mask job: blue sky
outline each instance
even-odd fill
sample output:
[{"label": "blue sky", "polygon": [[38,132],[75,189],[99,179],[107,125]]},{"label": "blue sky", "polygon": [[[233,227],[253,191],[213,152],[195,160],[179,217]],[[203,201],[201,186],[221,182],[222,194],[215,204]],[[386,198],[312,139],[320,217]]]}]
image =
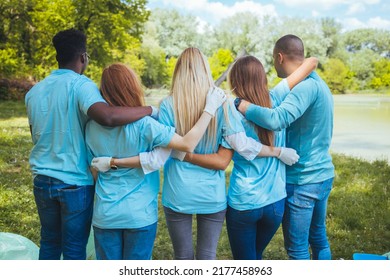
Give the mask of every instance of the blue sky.
[{"label": "blue sky", "polygon": [[340,22],[344,30],[350,30],[360,28],[376,28],[390,30],[390,0],[262,0],[258,1],[254,0],[249,1],[217,0],[195,0],[191,1],[181,0],[149,0],[147,5],[150,9],[157,8],[173,8],[184,14],[189,13],[199,18],[200,22],[206,22],[212,25],[216,24],[223,18],[230,16],[239,11],[241,12],[248,11],[254,12],[260,16],[267,15],[278,17],[279,16],[288,16],[304,18],[314,18],[331,17]]}]

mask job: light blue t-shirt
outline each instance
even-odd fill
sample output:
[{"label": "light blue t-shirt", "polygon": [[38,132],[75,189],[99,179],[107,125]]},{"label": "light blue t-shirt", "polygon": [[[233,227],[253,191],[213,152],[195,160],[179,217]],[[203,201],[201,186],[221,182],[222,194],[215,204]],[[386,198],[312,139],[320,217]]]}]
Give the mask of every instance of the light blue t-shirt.
[{"label": "light blue t-shirt", "polygon": [[318,183],[334,177],[334,167],[331,156],[329,152],[332,136],[333,126],[333,97],[328,87],[314,71],[303,81],[293,88],[280,105],[274,109],[264,108],[254,105],[250,105],[246,112],[246,118],[260,126],[264,127],[271,130],[278,130],[286,128],[286,146],[295,149],[300,157],[299,161],[294,165],[286,167],[287,177],[287,183],[300,185],[314,183]]},{"label": "light blue t-shirt", "polygon": [[[276,202],[286,197],[286,174],[285,163],[274,157],[257,157],[250,162],[234,151],[233,157],[234,164],[230,179],[230,183],[228,191],[228,203],[230,207],[240,211],[256,209],[261,208]],[[278,106],[290,91],[286,80],[282,80],[270,93],[273,107]],[[246,119],[240,114],[241,121],[245,130],[247,136],[255,139],[260,142],[254,124]],[[274,147],[285,147],[285,129],[274,132]]]},{"label": "light blue t-shirt", "polygon": [[[142,168],[120,168],[117,170],[111,170],[105,173],[99,172],[96,184],[96,193],[92,225],[103,229],[138,228],[150,225],[157,222],[158,212],[159,171],[157,171],[144,175]],[[163,125],[150,117],[145,117],[135,122],[124,126],[110,128],[102,126],[93,121],[88,122],[86,129],[86,142],[89,154],[89,161],[94,157],[109,156],[119,158],[136,156],[142,152],[147,152],[158,146],[167,146],[171,140],[174,134],[174,128]]]},{"label": "light blue t-shirt", "polygon": [[30,89],[25,98],[29,123],[32,128],[32,135],[33,147],[30,156],[30,164],[33,175],[46,175],[61,180],[67,184],[78,185],[93,185],[93,179],[89,169],[84,136],[85,126],[88,119],[87,112],[91,105],[98,102],[105,102],[94,82],[88,78],[71,70],[65,69],[53,70],[50,75]]},{"label": "light blue t-shirt", "polygon": [[[218,212],[223,210],[227,207],[225,177],[225,172],[221,170],[214,170],[201,167],[184,161],[182,162],[176,159],[170,158],[166,163],[164,167],[164,181],[162,195],[162,204],[167,207],[177,212],[189,214],[209,214]],[[206,136],[203,137],[193,153],[206,154],[217,152],[219,145],[231,148],[222,141],[223,137],[244,131],[238,115],[235,109],[231,107],[231,103],[226,102],[225,106],[227,111],[228,121],[226,121],[224,114],[224,108],[221,106],[216,112],[217,121],[216,142],[211,146],[206,146]],[[160,106],[159,121],[166,125],[175,126],[172,98],[173,97],[169,96],[162,101]]]}]

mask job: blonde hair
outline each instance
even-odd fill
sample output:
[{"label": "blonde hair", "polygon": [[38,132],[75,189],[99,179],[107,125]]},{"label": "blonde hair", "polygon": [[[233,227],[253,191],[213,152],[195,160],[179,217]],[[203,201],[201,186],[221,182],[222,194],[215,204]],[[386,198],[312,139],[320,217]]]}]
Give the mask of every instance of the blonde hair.
[{"label": "blonde hair", "polygon": [[[206,102],[206,98],[209,88],[214,85],[209,66],[207,60],[200,50],[191,46],[190,48],[185,49],[179,57],[174,70],[172,81],[171,95],[173,100],[173,106],[175,121],[176,132],[180,135],[185,135],[195,124],[199,119],[203,112]],[[212,145],[215,141],[216,137],[217,115],[211,121],[205,134],[207,138],[206,145]]]},{"label": "blonde hair", "polygon": [[141,83],[138,77],[132,69],[123,64],[119,63],[114,63],[104,69],[102,74],[101,81],[100,89],[102,96],[107,102],[109,105],[116,106],[122,106],[133,107],[142,106],[145,104],[144,99],[144,95]]},{"label": "blonde hair", "polygon": [[[258,59],[253,56],[245,56],[238,59],[233,65],[228,75],[228,82],[231,89],[237,97],[242,98],[254,104],[262,106],[262,107],[271,108],[272,106],[267,84],[267,79],[263,65]],[[274,132],[266,129],[259,126],[255,126],[259,138],[262,143],[270,146],[274,146]]]}]

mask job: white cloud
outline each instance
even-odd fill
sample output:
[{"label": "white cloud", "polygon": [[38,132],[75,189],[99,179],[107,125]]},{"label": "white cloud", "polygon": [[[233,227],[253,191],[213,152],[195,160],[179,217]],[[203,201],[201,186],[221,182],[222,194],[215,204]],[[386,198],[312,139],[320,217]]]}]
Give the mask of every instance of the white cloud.
[{"label": "white cloud", "polygon": [[346,13],[348,15],[353,15],[357,13],[363,12],[365,9],[365,5],[361,3],[354,3],[350,5]]},{"label": "white cloud", "polygon": [[315,0],[317,1],[311,0],[275,0],[275,1],[287,6],[298,6],[313,7],[317,7],[319,6],[325,9],[331,9],[341,5],[351,5],[355,4],[368,5],[377,4],[381,2],[381,0]]},{"label": "white cloud", "polygon": [[312,10],[311,14],[313,17],[317,17],[321,15],[320,14],[317,10]]},{"label": "white cloud", "polygon": [[382,17],[374,17],[372,18],[371,18],[366,22],[361,21],[356,18],[347,18],[343,21],[341,21],[341,22],[346,30],[351,30],[361,28],[373,28],[390,30],[390,20],[381,18]]}]

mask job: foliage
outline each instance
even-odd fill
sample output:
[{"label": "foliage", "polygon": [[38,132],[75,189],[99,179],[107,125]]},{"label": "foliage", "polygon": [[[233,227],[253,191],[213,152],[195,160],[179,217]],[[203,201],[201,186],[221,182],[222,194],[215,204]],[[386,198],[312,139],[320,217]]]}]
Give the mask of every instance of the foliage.
[{"label": "foliage", "polygon": [[219,78],[227,69],[230,64],[234,61],[233,55],[230,50],[224,49],[219,49],[213,54],[214,55],[208,59],[209,63],[212,73],[213,79],[215,80]]},{"label": "foliage", "polygon": [[350,87],[352,80],[352,74],[348,67],[339,59],[335,58],[331,58],[323,65],[324,71],[319,71],[319,73],[329,87],[332,93],[336,94],[341,93],[345,93]]},{"label": "foliage", "polygon": [[[351,259],[353,253],[358,252],[381,254],[389,251],[390,245],[390,185],[390,167],[386,161],[376,161],[371,163],[341,155],[333,155],[336,175],[333,189],[329,198],[327,223],[329,240],[331,244],[333,259]],[[32,191],[32,177],[29,170],[28,159],[31,146],[31,139],[24,104],[20,102],[0,102],[0,143],[2,147],[0,151],[0,202],[0,231],[16,233],[26,237],[39,244],[39,236],[40,226]],[[166,225],[162,208],[160,202],[159,211],[158,231],[152,259],[159,260],[173,259],[172,247]],[[283,245],[283,236],[280,228],[266,249],[264,259],[282,260],[287,258]],[[232,259],[226,229],[224,225],[216,254],[218,259]],[[230,165],[227,170],[226,179],[228,185],[232,166]],[[196,228],[196,223],[194,219],[194,236]]]},{"label": "foliage", "polygon": [[384,58],[383,58],[375,62],[374,63],[374,76],[370,83],[371,87],[376,89],[384,87],[390,87],[390,59]]},{"label": "foliage", "polygon": [[[88,51],[92,57],[91,66],[87,74],[98,80],[103,67],[113,62],[118,61],[131,64],[134,69],[141,73],[144,69],[144,62],[139,59],[140,49],[140,41],[143,30],[143,25],[148,18],[150,12],[145,9],[146,0],[65,0],[61,1],[47,0],[8,0],[0,3],[0,41],[1,59],[6,56],[8,61],[0,69],[0,76],[14,77],[20,74],[14,63],[29,66],[22,71],[25,76],[31,75],[35,80],[40,80],[56,67],[55,51],[52,45],[52,38],[58,31],[70,28],[76,28],[85,32],[88,39]],[[11,47],[15,50],[16,54],[9,51]]]}]

